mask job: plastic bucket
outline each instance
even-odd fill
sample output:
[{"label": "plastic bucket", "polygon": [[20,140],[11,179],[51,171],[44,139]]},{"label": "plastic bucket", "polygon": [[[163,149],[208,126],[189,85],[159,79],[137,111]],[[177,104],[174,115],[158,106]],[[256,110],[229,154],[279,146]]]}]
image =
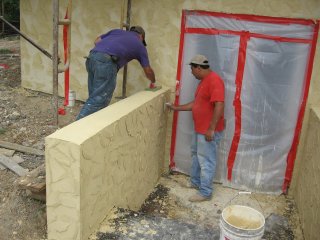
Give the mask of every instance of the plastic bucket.
[{"label": "plastic bucket", "polygon": [[258,211],[252,208],[246,206],[236,205],[230,205],[223,210],[221,215],[220,222],[220,240],[261,240],[264,233],[265,223],[265,219],[263,215]]},{"label": "plastic bucket", "polygon": [[68,102],[68,106],[71,107],[73,107],[75,104],[76,95],[75,91],[71,90],[69,90]]}]

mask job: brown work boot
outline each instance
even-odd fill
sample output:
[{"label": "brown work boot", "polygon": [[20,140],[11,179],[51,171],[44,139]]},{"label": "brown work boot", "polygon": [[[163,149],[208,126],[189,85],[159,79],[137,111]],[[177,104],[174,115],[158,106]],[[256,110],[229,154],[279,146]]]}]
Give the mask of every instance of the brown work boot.
[{"label": "brown work boot", "polygon": [[206,197],[201,195],[197,193],[197,194],[191,196],[189,199],[190,202],[199,202],[208,201],[212,198],[208,197]]},{"label": "brown work boot", "polygon": [[190,182],[181,182],[180,185],[182,187],[192,189],[200,189],[198,187],[194,185]]}]

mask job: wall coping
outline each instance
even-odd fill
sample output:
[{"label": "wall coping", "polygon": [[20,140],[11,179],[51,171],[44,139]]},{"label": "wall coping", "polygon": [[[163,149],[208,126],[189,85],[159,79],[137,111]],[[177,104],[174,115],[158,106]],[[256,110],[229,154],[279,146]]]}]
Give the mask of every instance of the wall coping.
[{"label": "wall coping", "polygon": [[[162,87],[162,89],[155,91],[142,91],[137,93],[111,105],[93,114],[74,122],[55,132],[46,138],[53,138],[75,143],[75,144],[79,145],[85,141],[99,132],[103,128],[113,123],[158,96],[164,93],[170,89],[166,87]],[[88,126],[87,128],[83,128],[83,126]]]},{"label": "wall coping", "polygon": [[311,111],[313,111],[317,117],[320,122],[320,107],[311,107]]}]

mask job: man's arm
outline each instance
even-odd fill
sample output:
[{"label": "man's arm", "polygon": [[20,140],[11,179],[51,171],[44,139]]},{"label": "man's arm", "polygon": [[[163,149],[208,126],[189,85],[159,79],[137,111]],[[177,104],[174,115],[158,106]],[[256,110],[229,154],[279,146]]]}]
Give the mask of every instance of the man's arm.
[{"label": "man's arm", "polygon": [[214,132],[217,124],[219,120],[223,114],[224,110],[224,102],[214,102],[214,110],[213,115],[211,120],[210,125],[205,135],[206,142],[207,141],[212,141],[214,136]]},{"label": "man's arm", "polygon": [[168,104],[167,106],[168,108],[173,110],[176,111],[191,111],[194,104],[194,101],[188,103],[186,104],[180,105],[174,106],[176,105]]},{"label": "man's arm", "polygon": [[155,83],[156,79],[155,80],[155,75],[153,69],[149,66],[147,67],[143,67],[144,72],[146,77],[152,82],[150,83]]}]

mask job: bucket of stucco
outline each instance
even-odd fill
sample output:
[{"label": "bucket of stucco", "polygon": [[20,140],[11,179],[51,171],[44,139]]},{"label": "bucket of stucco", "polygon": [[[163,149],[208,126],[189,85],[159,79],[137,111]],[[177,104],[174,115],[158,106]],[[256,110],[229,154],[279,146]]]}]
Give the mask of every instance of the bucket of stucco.
[{"label": "bucket of stucco", "polygon": [[221,215],[220,222],[220,240],[226,240],[224,239],[235,240],[260,240],[264,233],[265,223],[265,219],[263,215],[258,211],[250,207],[238,205],[230,205],[223,210]]}]

